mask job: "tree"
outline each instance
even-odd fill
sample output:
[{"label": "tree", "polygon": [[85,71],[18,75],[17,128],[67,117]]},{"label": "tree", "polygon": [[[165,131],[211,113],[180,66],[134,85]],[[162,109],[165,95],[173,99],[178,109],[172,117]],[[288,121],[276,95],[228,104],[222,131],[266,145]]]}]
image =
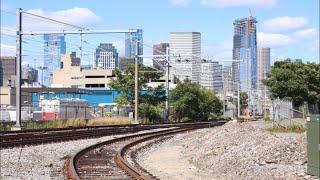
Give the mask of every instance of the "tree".
[{"label": "tree", "polygon": [[[154,121],[160,118],[160,116],[155,114],[159,112],[158,111],[159,107],[166,99],[164,88],[163,86],[159,86],[153,89],[147,87],[147,82],[158,79],[164,74],[153,69],[139,64],[138,70],[139,72],[138,80],[139,98],[139,112],[140,117],[150,119],[148,120]],[[114,70],[116,78],[112,79],[108,86],[118,91],[120,94],[115,101],[118,106],[130,105],[133,110],[134,102],[134,84],[135,86],[134,77],[135,73],[134,64],[130,63],[126,67],[123,73],[118,69]]]},{"label": "tree", "polygon": [[282,99],[292,100],[294,106],[299,107],[304,104],[304,101],[310,105],[317,105],[319,108],[320,102],[320,65],[315,63],[305,63],[289,60],[291,59],[287,59],[283,61],[279,61],[275,62],[272,68],[270,73],[268,74],[268,78],[264,83],[269,87],[272,94],[272,98],[276,98],[278,97]]},{"label": "tree", "polygon": [[192,83],[188,80],[183,81],[185,82],[178,82],[177,87],[170,92],[169,100],[174,108],[172,114],[173,118],[179,121],[197,121],[208,120],[211,114],[215,113],[216,114],[221,114],[222,104],[216,95],[211,91],[202,87],[198,84]]},{"label": "tree", "polygon": [[[120,93],[119,97],[116,99],[116,103],[121,106],[122,105],[128,105],[128,104],[133,107],[134,103],[134,89],[135,85],[134,78],[135,72],[134,65],[135,64],[131,63],[126,66],[126,67],[123,73],[118,69],[114,70],[116,78],[112,79],[110,83],[109,84],[110,87],[116,90]],[[149,67],[147,67],[141,64],[139,64],[138,70],[139,72],[138,81],[139,97],[141,98],[142,91],[141,90],[142,88],[146,89],[147,87],[147,82],[159,79],[163,74],[163,73],[155,71],[155,70]]]}]

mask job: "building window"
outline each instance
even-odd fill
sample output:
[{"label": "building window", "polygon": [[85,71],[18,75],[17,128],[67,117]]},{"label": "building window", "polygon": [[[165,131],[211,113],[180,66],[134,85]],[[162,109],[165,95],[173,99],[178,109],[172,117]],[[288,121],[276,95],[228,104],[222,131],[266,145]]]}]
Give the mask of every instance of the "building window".
[{"label": "building window", "polygon": [[88,88],[104,88],[105,86],[105,84],[85,84],[85,87]]},{"label": "building window", "polygon": [[85,78],[105,78],[105,76],[103,75],[97,75],[93,76],[85,76]]}]

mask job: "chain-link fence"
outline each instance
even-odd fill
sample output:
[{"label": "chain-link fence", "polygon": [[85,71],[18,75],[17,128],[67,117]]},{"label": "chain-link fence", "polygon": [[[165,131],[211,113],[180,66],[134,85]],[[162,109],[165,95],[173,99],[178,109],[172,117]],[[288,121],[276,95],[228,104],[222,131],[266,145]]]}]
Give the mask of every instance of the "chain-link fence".
[{"label": "chain-link fence", "polygon": [[[130,111],[130,107],[124,107],[118,108],[115,106],[102,106],[104,107],[96,106],[87,106],[53,105],[48,105],[44,108],[45,107],[35,107],[31,105],[22,105],[21,117],[22,121],[34,120],[35,121],[63,120],[74,119],[83,119],[88,120],[96,118],[107,117],[129,117]],[[0,111],[0,121],[5,122],[16,121],[16,110],[15,106],[1,106]]]},{"label": "chain-link fence", "polygon": [[270,113],[272,116],[273,122],[277,124],[284,124],[287,122],[293,123],[291,121],[294,119],[303,119],[305,118],[305,114],[303,110],[298,109],[294,109],[293,106],[292,101],[285,100],[281,100],[278,98],[272,101],[272,108],[269,110],[271,111]]}]

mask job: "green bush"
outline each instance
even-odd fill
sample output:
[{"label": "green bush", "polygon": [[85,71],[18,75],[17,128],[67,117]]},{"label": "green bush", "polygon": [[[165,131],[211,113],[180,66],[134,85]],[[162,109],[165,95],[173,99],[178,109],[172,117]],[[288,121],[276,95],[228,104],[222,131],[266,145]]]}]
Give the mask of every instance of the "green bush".
[{"label": "green bush", "polygon": [[209,118],[210,121],[217,121],[222,120],[222,117],[220,115],[216,114],[211,114]]},{"label": "green bush", "polygon": [[270,122],[271,120],[270,116],[264,116],[264,121],[266,122]]},{"label": "green bush", "polygon": [[157,122],[161,120],[161,116],[160,116],[156,106],[150,105],[152,104],[144,103],[140,103],[138,109],[139,107],[139,116],[147,121],[144,123],[153,122],[151,123]]}]

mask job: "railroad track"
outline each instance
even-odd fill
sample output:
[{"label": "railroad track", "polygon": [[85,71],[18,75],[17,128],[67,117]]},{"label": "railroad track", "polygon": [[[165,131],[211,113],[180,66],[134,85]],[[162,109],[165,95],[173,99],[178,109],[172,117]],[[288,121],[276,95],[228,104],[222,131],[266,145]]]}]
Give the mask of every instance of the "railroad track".
[{"label": "railroad track", "polygon": [[[168,124],[146,125],[125,125],[103,126],[77,127],[77,128],[72,127],[68,128],[64,128],[33,130],[29,130],[9,132],[0,132],[0,149],[7,148],[16,147],[28,145],[36,145],[45,143],[49,143],[67,141],[80,139],[101,137],[104,136],[122,134],[138,132],[140,131],[161,128],[190,126],[194,123],[177,123],[175,124]],[[203,122],[202,125],[206,125],[211,124],[208,122]]]},{"label": "railroad track", "polygon": [[64,173],[65,179],[158,179],[139,165],[134,158],[131,163],[126,160],[126,156],[131,156],[137,151],[132,151],[131,148],[141,143],[161,138],[166,138],[174,134],[205,127],[216,126],[224,123],[206,124],[199,124],[195,123],[187,126],[183,126],[159,131],[120,137],[93,145],[81,150],[65,162],[64,169]]}]

